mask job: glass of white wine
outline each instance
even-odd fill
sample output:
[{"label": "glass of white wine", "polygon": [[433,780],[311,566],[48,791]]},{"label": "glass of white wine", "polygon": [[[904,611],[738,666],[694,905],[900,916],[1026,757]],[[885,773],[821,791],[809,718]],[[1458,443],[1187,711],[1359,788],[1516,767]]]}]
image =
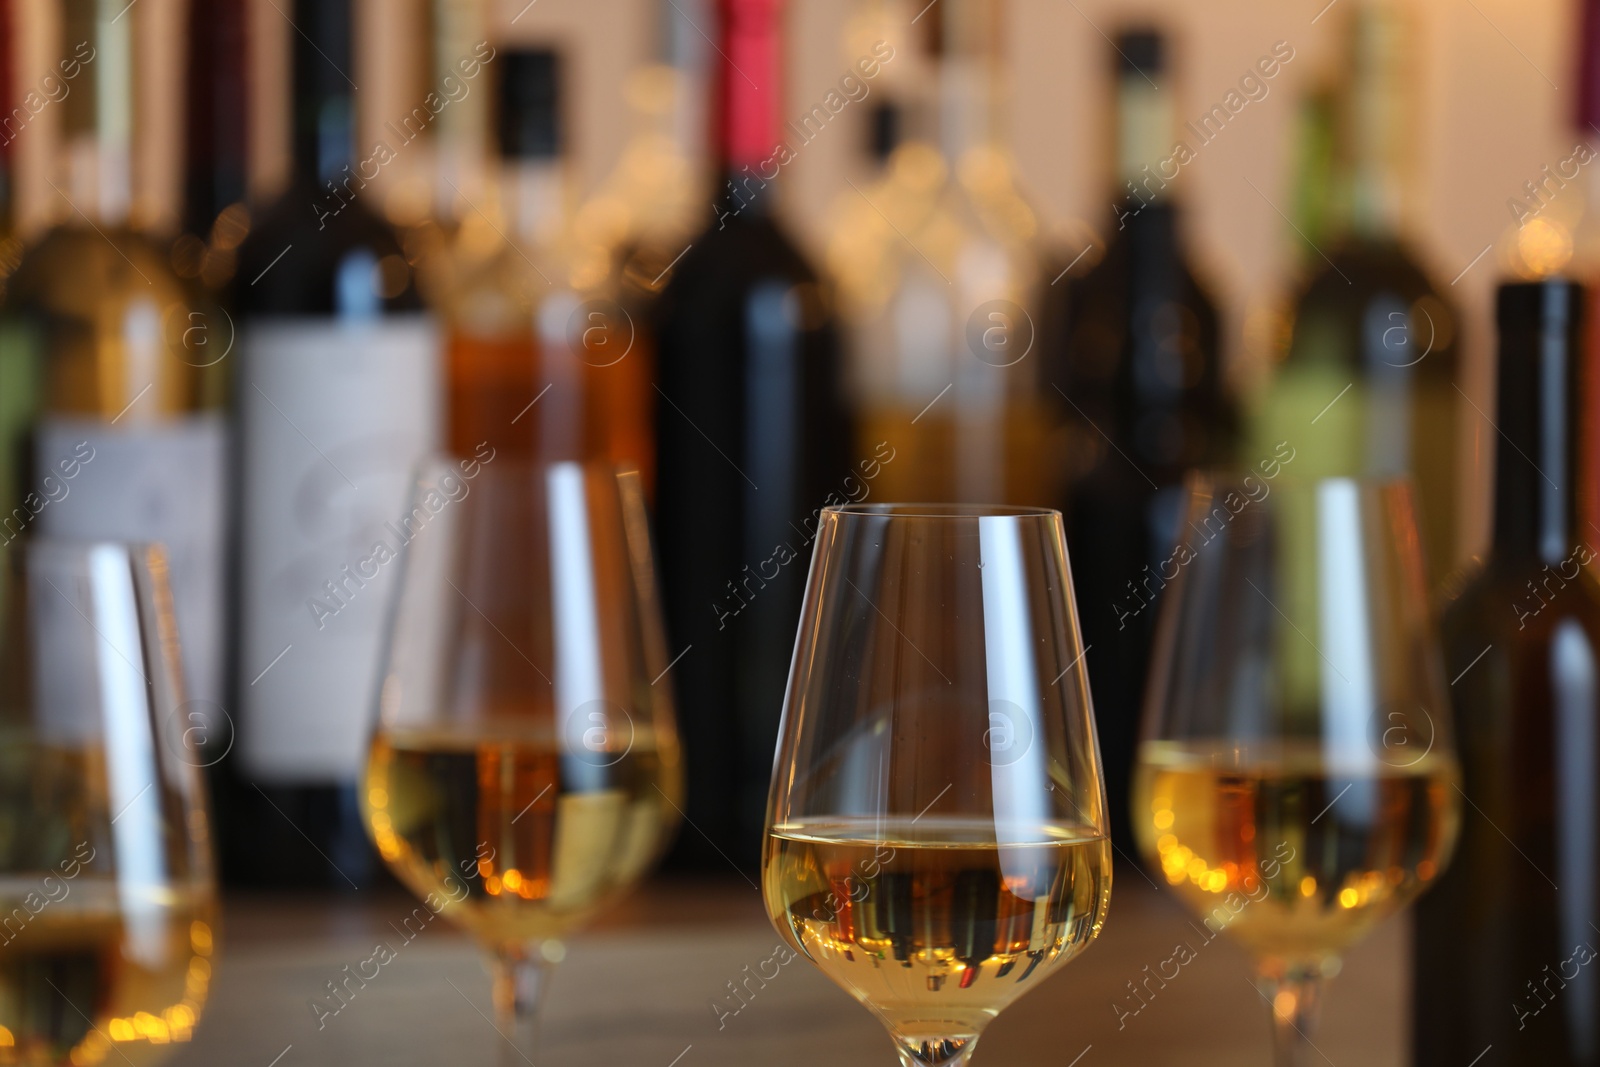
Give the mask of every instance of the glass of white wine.
[{"label": "glass of white wine", "polygon": [[[368,829],[389,867],[430,909],[467,929],[492,956],[494,1000],[506,1064],[525,1064],[533,1055],[537,1013],[548,970],[566,954],[560,938],[610,906],[648,872],[677,826],[683,783],[646,515],[637,475],[600,464],[524,462],[482,447],[472,459],[436,458],[422,464],[408,513],[391,531],[405,549],[379,697],[379,715],[361,795]],[[368,570],[390,564],[375,557]]]},{"label": "glass of white wine", "polygon": [[1136,771],[1132,813],[1142,852],[1213,934],[1225,930],[1254,956],[1260,990],[1274,1012],[1276,1063],[1285,1067],[1321,1061],[1312,1039],[1323,982],[1337,972],[1342,952],[1418,896],[1449,862],[1459,821],[1459,774],[1439,650],[1428,598],[1412,492],[1408,482],[1335,478],[1292,485],[1257,476],[1200,475],[1191,480],[1181,539],[1160,571],[1165,582]]},{"label": "glass of white wine", "polygon": [[953,505],[852,505],[823,509],[793,659],[769,805],[762,884],[768,912],[783,939],[883,1020],[906,1067],[966,1064],[984,1029],[1003,1008],[1082,952],[1099,933],[1110,901],[1111,865],[1101,768],[1059,513],[1047,510]]},{"label": "glass of white wine", "polygon": [[122,1062],[140,1067],[162,1061],[193,1034],[208,995],[214,946],[215,884],[198,734],[214,725],[214,706],[186,705],[164,555],[156,548],[110,543],[67,543],[39,539],[0,549],[0,1062],[45,1067]]}]

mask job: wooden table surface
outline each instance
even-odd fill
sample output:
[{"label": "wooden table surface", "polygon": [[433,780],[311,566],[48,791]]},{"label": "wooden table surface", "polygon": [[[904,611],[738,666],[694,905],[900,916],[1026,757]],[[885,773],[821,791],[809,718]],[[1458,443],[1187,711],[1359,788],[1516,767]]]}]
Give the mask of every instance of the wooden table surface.
[{"label": "wooden table surface", "polygon": [[[732,877],[723,882],[658,881],[594,929],[572,938],[546,1003],[539,1066],[726,1067],[888,1067],[895,1062],[889,1040],[872,1016],[800,958],[789,964],[737,1014],[719,1024],[710,1002],[728,996],[727,983],[772,955],[777,940],[752,886]],[[491,1014],[488,977],[473,944],[441,921],[430,925],[338,1013],[319,1020],[308,1004],[345,965],[361,963],[415,904],[394,892],[323,898],[230,898],[225,904],[213,993],[194,1038],[173,1057],[174,1067],[311,1067],[378,1064],[477,1067],[497,1064],[499,1039],[484,1016]],[[1246,957],[1224,938],[1205,944],[1173,899],[1121,864],[1105,931],[1084,955],[1021,998],[988,1029],[974,1058],[976,1067],[1089,1067],[1172,1064],[1215,1067],[1270,1064],[1268,1006],[1252,986]],[[1408,934],[1402,918],[1382,926],[1350,956],[1329,995],[1316,1045],[1333,1067],[1396,1067],[1405,1062]],[[1138,1014],[1121,1019],[1114,1005],[1134,1006],[1127,984],[1172,955],[1181,940],[1197,954]]]}]

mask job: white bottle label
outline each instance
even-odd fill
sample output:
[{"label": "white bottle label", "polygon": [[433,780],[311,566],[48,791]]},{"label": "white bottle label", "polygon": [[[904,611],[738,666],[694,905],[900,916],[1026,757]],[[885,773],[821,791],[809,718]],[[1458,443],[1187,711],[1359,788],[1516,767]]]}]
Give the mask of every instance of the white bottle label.
[{"label": "white bottle label", "polygon": [[[168,421],[135,423],[124,428],[96,419],[45,416],[36,431],[35,481],[46,500],[36,520],[38,533],[55,539],[159,542],[165,547],[188,699],[221,703],[223,682],[227,454],[225,421],[220,414],[202,414]],[[75,477],[67,479],[63,471],[76,468]]]},{"label": "white bottle label", "polygon": [[355,780],[361,766],[374,709],[381,640],[398,570],[392,525],[404,514],[416,461],[439,446],[439,340],[430,319],[418,316],[347,325],[323,319],[284,319],[253,325],[241,333],[240,432],[242,455],[240,753],[249,776],[275,785],[330,784]]}]

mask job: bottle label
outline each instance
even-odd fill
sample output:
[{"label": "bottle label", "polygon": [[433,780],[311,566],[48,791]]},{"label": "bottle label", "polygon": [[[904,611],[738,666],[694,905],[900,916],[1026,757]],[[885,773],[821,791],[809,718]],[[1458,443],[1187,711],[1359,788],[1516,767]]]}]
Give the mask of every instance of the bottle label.
[{"label": "bottle label", "polygon": [[353,782],[362,764],[374,711],[381,644],[402,547],[389,529],[405,512],[415,464],[439,445],[439,341],[431,321],[419,315],[348,325],[314,317],[253,324],[241,333],[240,419],[242,493],[241,570],[240,753],[248,775],[278,785]]},{"label": "bottle label", "polygon": [[227,516],[227,427],[221,414],[209,413],[121,428],[99,419],[47,416],[37,425],[34,480],[44,497],[35,525],[41,536],[74,541],[108,540],[161,543],[165,548],[188,700],[223,701],[224,577]]}]

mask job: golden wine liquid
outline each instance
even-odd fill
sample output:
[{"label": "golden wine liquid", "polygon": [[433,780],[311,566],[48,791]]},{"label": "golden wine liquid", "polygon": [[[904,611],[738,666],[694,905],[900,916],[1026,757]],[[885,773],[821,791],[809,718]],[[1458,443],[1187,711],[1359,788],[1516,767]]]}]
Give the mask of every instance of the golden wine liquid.
[{"label": "golden wine liquid", "polygon": [[993,820],[927,817],[920,819],[847,819],[803,821],[776,827],[767,837],[762,878],[768,911],[784,938],[836,983],[882,1014],[898,1034],[915,1042],[973,1039],[1002,1008],[1083,950],[1098,935],[1108,907],[1111,884],[1111,849],[1108,839],[1080,827],[1054,823],[997,830]]},{"label": "golden wine liquid", "polygon": [[664,760],[653,739],[639,732],[626,752],[567,752],[552,737],[494,738],[443,729],[380,732],[370,755],[363,800],[368,825],[381,854],[403,882],[434,909],[461,924],[490,947],[555,938],[584,922],[646,874],[675,824],[682,783],[676,759]]},{"label": "golden wine liquid", "polygon": [[1141,746],[1135,780],[1134,819],[1141,850],[1213,933],[1224,928],[1260,959],[1314,963],[1339,953],[1420,894],[1448,862],[1457,835],[1459,770],[1454,760],[1428,754],[1410,766],[1392,766],[1370,757],[1331,762],[1318,742],[1285,742],[1240,759],[1232,745],[1148,742]]},{"label": "golden wine liquid", "polygon": [[203,1009],[210,982],[213,932],[210,896],[163,890],[125,892],[115,881],[85,872],[70,880],[50,871],[0,877],[0,1065],[92,1065],[106,1062],[144,1067],[167,1059],[172,1044],[188,1041]]}]

